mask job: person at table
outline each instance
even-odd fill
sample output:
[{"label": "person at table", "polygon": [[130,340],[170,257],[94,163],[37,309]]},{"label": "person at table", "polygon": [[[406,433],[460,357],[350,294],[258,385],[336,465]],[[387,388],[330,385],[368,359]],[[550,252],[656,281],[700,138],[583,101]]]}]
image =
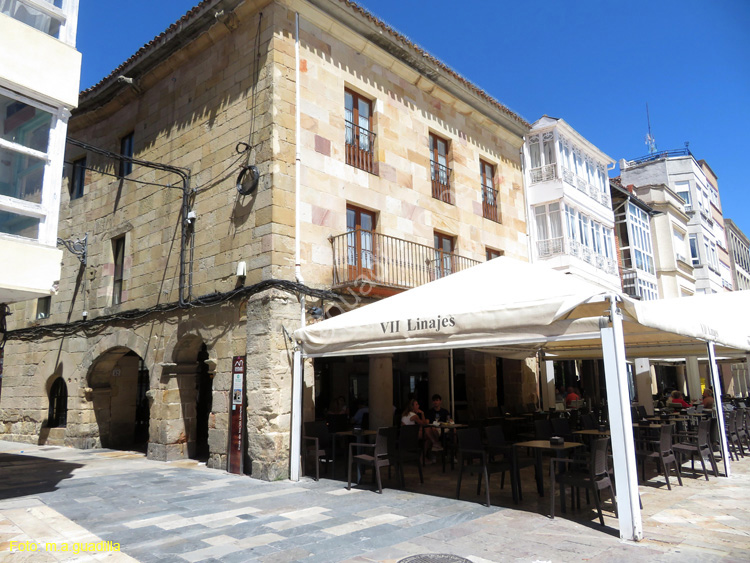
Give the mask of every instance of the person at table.
[{"label": "person at table", "polygon": [[573,387],[567,387],[567,395],[565,401],[567,407],[570,407],[572,402],[581,400],[580,396]]},{"label": "person at table", "polygon": [[713,409],[715,405],[714,395],[713,394],[713,390],[709,388],[706,388],[703,393],[702,398],[702,402],[704,409]]},{"label": "person at table", "polygon": [[436,393],[432,397],[432,402],[433,406],[428,410],[427,415],[428,420],[430,423],[439,422],[439,423],[452,421],[449,411],[442,407],[442,399],[441,395]]},{"label": "person at table", "polygon": [[673,390],[667,402],[667,406],[674,406],[678,405],[683,408],[689,408],[690,406],[684,399],[681,392],[678,390]]},{"label": "person at table", "polygon": [[369,409],[367,404],[363,400],[359,400],[356,404],[356,411],[352,418],[352,423],[356,426],[361,427],[363,423],[364,415],[369,413]]},{"label": "person at table", "polygon": [[415,399],[411,399],[403,411],[401,421],[403,426],[417,425],[420,426],[419,436],[423,438],[424,446],[425,465],[433,463],[432,456],[432,451],[442,450],[440,443],[438,430],[430,426],[430,423],[425,414],[420,408],[418,401]]}]

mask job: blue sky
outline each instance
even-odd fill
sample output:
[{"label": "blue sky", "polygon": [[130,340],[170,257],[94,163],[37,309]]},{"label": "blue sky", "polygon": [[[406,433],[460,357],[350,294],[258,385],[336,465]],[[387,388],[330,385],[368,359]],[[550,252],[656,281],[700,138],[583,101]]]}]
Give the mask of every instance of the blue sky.
[{"label": "blue sky", "polygon": [[[750,149],[750,0],[530,0],[506,2],[491,0],[360,0],[360,4],[532,123],[544,114],[563,118],[613,159],[634,158],[648,153],[644,140],[647,130],[646,103],[650,110],[652,133],[660,150],[683,148],[686,141],[696,158],[706,160],[718,176],[723,211],[750,237],[750,199],[745,168]],[[83,54],[81,90],[95,84],[191,8],[198,0],[131,0],[124,2],[81,0],[79,13],[78,48]]]}]

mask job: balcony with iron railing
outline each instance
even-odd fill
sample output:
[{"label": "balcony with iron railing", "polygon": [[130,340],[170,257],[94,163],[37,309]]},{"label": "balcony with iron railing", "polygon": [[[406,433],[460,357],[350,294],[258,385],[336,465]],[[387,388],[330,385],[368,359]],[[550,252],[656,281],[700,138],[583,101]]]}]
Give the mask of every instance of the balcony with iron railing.
[{"label": "balcony with iron railing", "polygon": [[500,222],[500,215],[498,207],[498,190],[495,189],[489,186],[483,186],[482,191],[482,201],[483,217],[496,222]]},{"label": "balcony with iron railing", "polygon": [[357,230],[330,237],[333,254],[333,289],[339,289],[366,285],[395,290],[403,290],[413,288],[479,264],[477,260],[438,250],[432,247],[374,232]]},{"label": "balcony with iron railing", "polygon": [[618,266],[615,260],[607,257],[595,252],[590,248],[575,240],[567,239],[563,237],[554,238],[536,241],[537,255],[539,259],[545,259],[557,256],[572,256],[594,266],[598,269],[612,275],[618,275]]},{"label": "balcony with iron railing", "polygon": [[433,160],[430,161],[431,171],[432,197],[436,199],[452,205],[454,204],[453,196],[450,183],[451,181],[452,169]]},{"label": "balcony with iron railing", "polygon": [[538,167],[530,169],[530,180],[532,184],[535,183],[544,182],[553,180],[557,177],[556,170],[556,163],[551,163]]},{"label": "balcony with iron railing", "polygon": [[375,165],[374,153],[375,133],[372,132],[349,121],[346,121],[346,163],[360,169],[372,174],[376,174]]}]

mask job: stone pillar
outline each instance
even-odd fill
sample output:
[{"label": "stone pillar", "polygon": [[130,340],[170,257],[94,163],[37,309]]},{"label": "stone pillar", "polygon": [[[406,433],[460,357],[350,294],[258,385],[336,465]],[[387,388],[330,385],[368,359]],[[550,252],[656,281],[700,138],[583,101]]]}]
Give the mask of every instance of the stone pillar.
[{"label": "stone pillar", "polygon": [[685,378],[686,367],[683,365],[677,365],[676,369],[677,389],[685,393],[686,391],[686,376]]},{"label": "stone pillar", "polygon": [[653,415],[654,411],[651,382],[652,382],[650,363],[647,358],[637,358],[634,362],[635,383],[637,391],[638,400],[638,404],[644,407],[649,415]]},{"label": "stone pillar", "polygon": [[154,392],[150,425],[150,436],[148,448],[148,458],[165,461],[189,458],[194,453],[196,420],[196,363],[190,363],[164,365],[162,375],[162,388]]},{"label": "stone pillar", "polygon": [[540,372],[543,406],[545,410],[548,410],[555,407],[555,388],[554,365],[554,361],[547,360],[542,362],[541,361]]},{"label": "stone pillar", "polygon": [[370,429],[376,429],[382,427],[388,427],[393,425],[393,356],[389,354],[370,355],[369,362],[369,419]]},{"label": "stone pillar", "polygon": [[443,400],[443,408],[450,410],[450,352],[446,350],[444,351],[432,351],[428,353],[429,393],[430,404],[422,406],[424,411],[431,407],[431,399],[434,394],[440,394]]},{"label": "stone pillar", "polygon": [[[494,357],[477,351],[465,350],[466,387],[468,410],[468,419],[473,420],[481,420],[488,417],[488,407],[497,407],[496,361]],[[506,385],[506,397],[509,390]],[[520,387],[517,392],[522,393]]]},{"label": "stone pillar", "polygon": [[687,389],[687,393],[692,401],[701,397],[702,395],[700,381],[700,372],[699,368],[698,357],[694,356],[690,356],[686,358],[686,369]]}]

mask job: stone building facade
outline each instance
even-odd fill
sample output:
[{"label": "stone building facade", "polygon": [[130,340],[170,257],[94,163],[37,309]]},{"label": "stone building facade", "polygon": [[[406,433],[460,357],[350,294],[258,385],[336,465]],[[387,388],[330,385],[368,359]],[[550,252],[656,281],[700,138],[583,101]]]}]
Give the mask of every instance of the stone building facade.
[{"label": "stone building facade", "polygon": [[[79,108],[71,117],[59,233],[62,238],[88,237],[86,263],[66,252],[58,295],[53,297],[48,318],[37,319],[34,301],[18,305],[11,318],[0,412],[4,440],[60,442],[70,446],[130,448],[143,441],[152,459],[205,458],[210,467],[226,469],[233,356],[247,356],[245,471],[265,480],[289,475],[292,345],[287,335],[309,319],[309,309],[332,314],[414,286],[500,254],[527,259],[527,239],[520,151],[530,124],[353,3],[343,0],[205,0],[92,88],[81,93]],[[509,398],[525,402],[535,383],[532,364],[517,362],[506,368]],[[496,359],[472,353],[464,366],[472,388],[494,385]],[[312,361],[305,365],[304,419],[313,419],[319,391]],[[469,401],[479,414],[497,402],[481,393]],[[424,359],[427,372],[445,373],[443,362]],[[329,384],[347,389],[345,369]],[[369,358],[370,375],[383,368],[377,358]],[[83,197],[68,196],[82,187]]]}]

